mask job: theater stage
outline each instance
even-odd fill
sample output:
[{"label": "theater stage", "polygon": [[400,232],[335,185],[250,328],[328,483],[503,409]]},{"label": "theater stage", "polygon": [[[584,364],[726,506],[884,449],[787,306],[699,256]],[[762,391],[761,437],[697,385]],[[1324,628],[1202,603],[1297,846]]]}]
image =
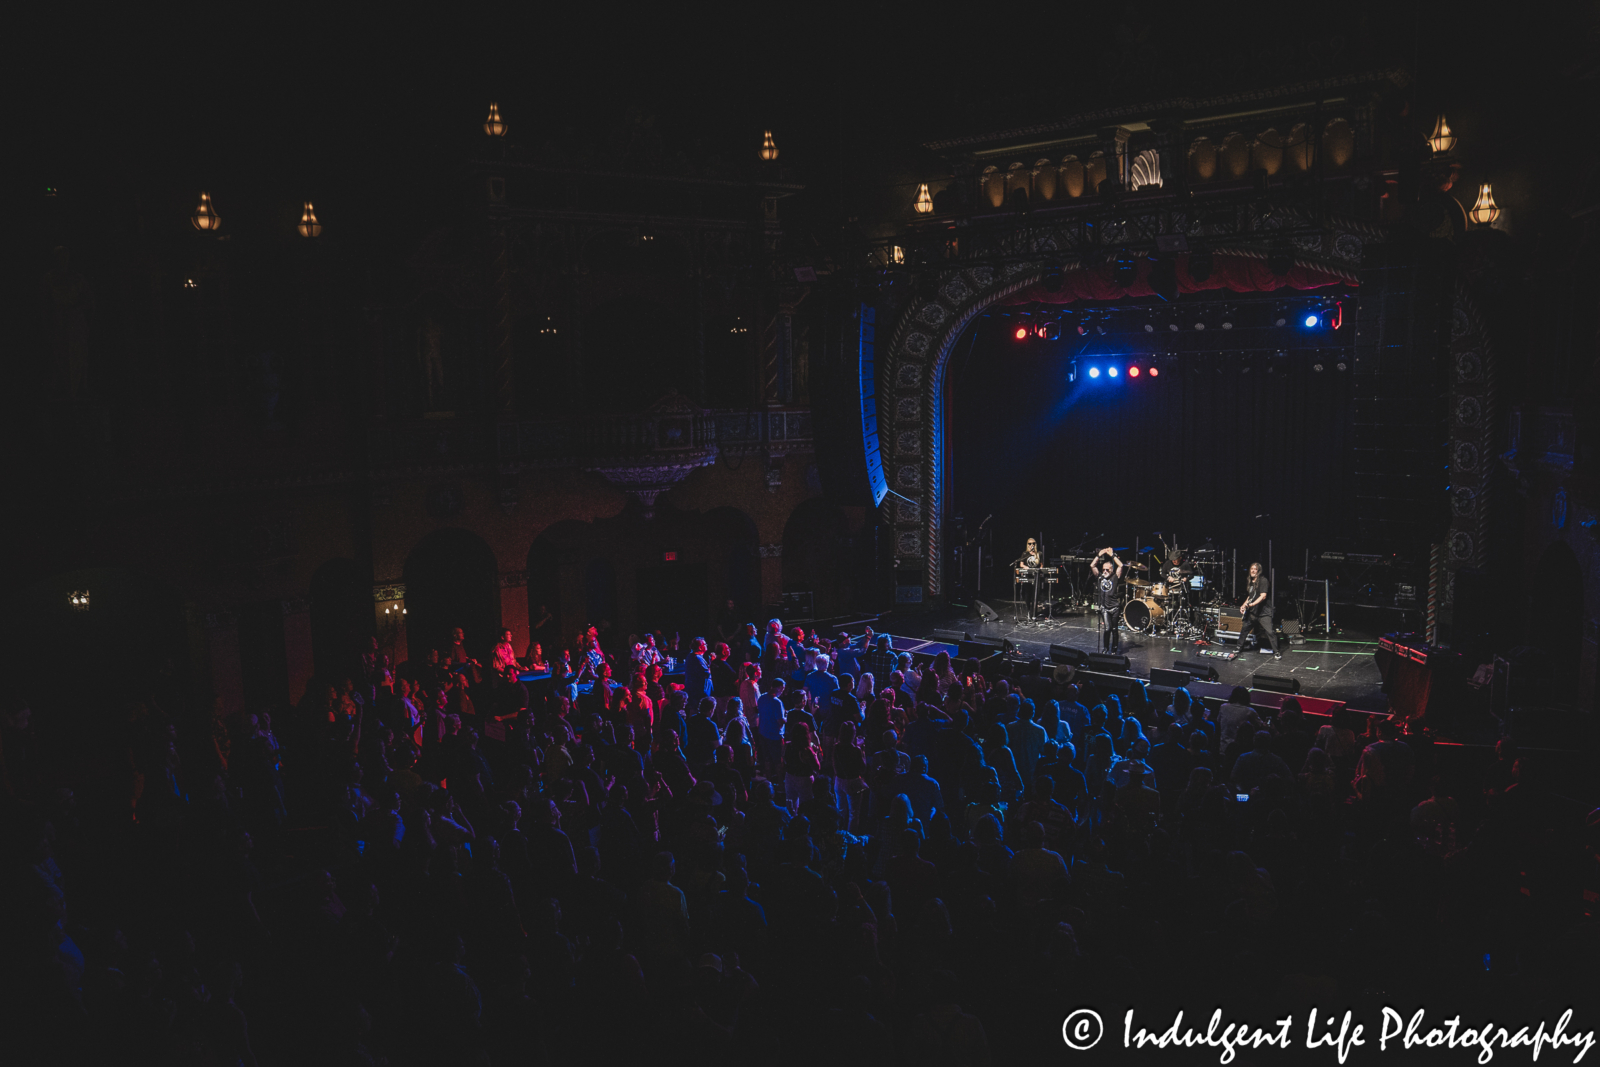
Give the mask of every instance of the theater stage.
[{"label": "theater stage", "polygon": [[[1292,644],[1280,633],[1283,660],[1251,650],[1232,660],[1204,653],[1219,652],[1232,646],[1215,644],[1207,645],[1123,632],[1121,652],[1128,657],[1131,674],[1149,680],[1151,668],[1170,668],[1177,659],[1214,666],[1220,684],[1250,686],[1256,672],[1298,680],[1302,695],[1343,702],[1352,709],[1381,713],[1389,710],[1375,658],[1378,636],[1346,628],[1331,640],[1307,638],[1303,643]],[[1009,617],[983,624],[968,610],[884,618],[875,628],[893,633],[897,650],[957,653],[956,642],[964,635],[991,641],[1008,641],[1024,655],[1048,661],[1052,644],[1074,647],[1089,652],[1098,651],[1099,636],[1092,616],[1070,616],[1049,622],[1018,625]]]}]

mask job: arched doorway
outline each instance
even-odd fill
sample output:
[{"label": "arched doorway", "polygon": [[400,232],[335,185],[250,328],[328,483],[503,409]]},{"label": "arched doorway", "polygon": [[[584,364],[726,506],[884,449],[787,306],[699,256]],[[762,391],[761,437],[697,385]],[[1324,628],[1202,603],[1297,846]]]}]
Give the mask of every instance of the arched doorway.
[{"label": "arched doorway", "polygon": [[469,653],[484,659],[493,644],[501,620],[497,564],[491,549],[477,536],[460,528],[440,529],[424,538],[406,559],[405,574],[409,656],[421,660],[430,648],[444,648],[455,626],[463,628]]},{"label": "arched doorway", "polygon": [[853,586],[847,562],[848,518],[839,506],[819,497],[804,501],[792,512],[785,526],[782,545],[783,589],[785,593],[808,592],[812,594],[814,618],[825,618],[848,612],[852,600]]},{"label": "arched doorway", "polygon": [[312,635],[313,668],[319,679],[331,683],[354,673],[359,666],[359,659],[373,630],[373,603],[370,577],[354,559],[343,558],[329,560],[320,565],[313,574],[311,584],[310,622]]},{"label": "arched doorway", "polygon": [[758,530],[752,518],[739,508],[723,507],[708,511],[704,516],[703,535],[709,559],[720,561],[720,566],[710,575],[713,621],[721,618],[727,600],[733,600],[737,619],[755,619],[761,606],[761,580]]},{"label": "arched doorway", "polygon": [[[578,581],[574,568],[581,558],[581,550],[586,538],[593,530],[593,525],[575,520],[566,520],[552,525],[540,532],[529,547],[526,566],[529,619],[536,638],[549,656],[567,644],[577,629],[582,606],[568,599],[567,590]],[[537,624],[547,615],[549,620],[541,626]]]},{"label": "arched doorway", "polygon": [[617,582],[615,569],[609,559],[596,558],[590,560],[585,568],[584,579],[585,610],[586,614],[585,625],[599,628],[602,632],[615,627],[618,614]]},{"label": "arched doorway", "polygon": [[1584,616],[1582,571],[1576,556],[1565,542],[1557,540],[1540,555],[1531,587],[1536,592],[1532,601],[1529,632],[1530,643],[1542,648],[1550,654],[1549,663],[1553,693],[1563,701],[1576,703]]}]

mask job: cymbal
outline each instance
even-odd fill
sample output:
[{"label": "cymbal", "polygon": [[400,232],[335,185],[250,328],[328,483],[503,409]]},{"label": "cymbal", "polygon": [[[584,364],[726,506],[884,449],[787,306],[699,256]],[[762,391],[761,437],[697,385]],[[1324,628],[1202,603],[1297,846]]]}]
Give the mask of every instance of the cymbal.
[{"label": "cymbal", "polygon": [[1149,581],[1137,579],[1129,579],[1126,583],[1130,586],[1138,588],[1148,588],[1153,584]]},{"label": "cymbal", "polygon": [[1125,569],[1147,571],[1149,569],[1147,565],[1138,563],[1127,564]]}]

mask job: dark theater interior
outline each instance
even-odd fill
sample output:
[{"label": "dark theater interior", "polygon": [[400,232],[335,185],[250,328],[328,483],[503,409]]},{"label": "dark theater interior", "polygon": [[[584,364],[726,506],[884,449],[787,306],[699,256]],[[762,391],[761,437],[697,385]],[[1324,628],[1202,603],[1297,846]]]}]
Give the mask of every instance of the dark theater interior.
[{"label": "dark theater interior", "polygon": [[1600,8],[1591,2],[1469,8],[1357,0],[1337,6],[366,10],[20,11],[14,14],[3,442],[7,513],[0,539],[0,1061],[20,1064],[397,1067],[652,1063],[971,1067],[1030,1062],[1343,1063],[1401,1051],[1407,1062],[1576,1062],[1600,1026],[1600,199]]}]

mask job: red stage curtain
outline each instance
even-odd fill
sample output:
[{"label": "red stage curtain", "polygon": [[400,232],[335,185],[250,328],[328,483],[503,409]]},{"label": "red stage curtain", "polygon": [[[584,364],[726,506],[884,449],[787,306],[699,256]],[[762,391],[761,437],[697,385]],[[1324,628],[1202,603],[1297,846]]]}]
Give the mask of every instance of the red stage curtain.
[{"label": "red stage curtain", "polygon": [[[1174,256],[1179,293],[1224,289],[1235,292],[1262,292],[1285,288],[1303,290],[1342,284],[1355,285],[1352,280],[1321,270],[1295,265],[1283,277],[1273,273],[1264,259],[1214,253],[1212,273],[1205,281],[1196,281],[1189,272],[1189,253]],[[1031,304],[1065,304],[1080,301],[1105,301],[1155,295],[1147,280],[1154,263],[1141,257],[1137,262],[1137,272],[1132,284],[1125,287],[1115,281],[1115,265],[1109,262],[1095,267],[1065,271],[1060,289],[1054,292],[1047,291],[1042,285],[1031,286],[1002,301],[1006,305]]]}]

